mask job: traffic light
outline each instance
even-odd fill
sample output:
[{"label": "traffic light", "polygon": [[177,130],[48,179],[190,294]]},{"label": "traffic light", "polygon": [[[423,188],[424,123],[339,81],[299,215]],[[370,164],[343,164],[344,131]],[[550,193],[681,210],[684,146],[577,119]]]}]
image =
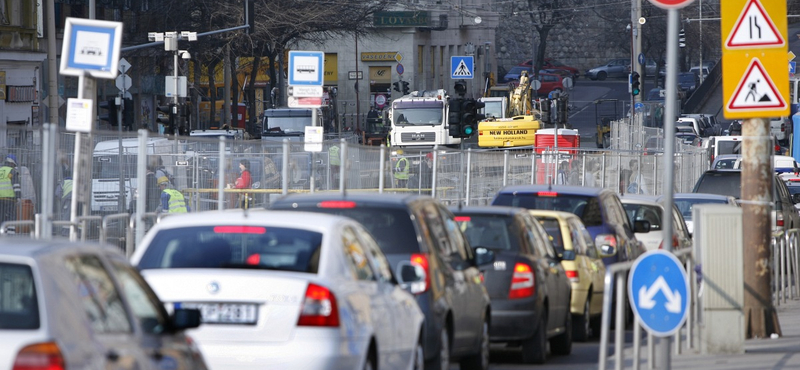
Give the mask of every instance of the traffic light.
[{"label": "traffic light", "polygon": [[401,91],[400,86],[400,82],[398,81],[394,82],[393,83],[393,89],[398,92],[400,92]]},{"label": "traffic light", "polygon": [[174,133],[175,118],[175,114],[173,110],[173,104],[168,104],[170,105],[158,106],[156,111],[163,114],[158,114],[157,122],[165,127],[164,131],[170,134]]},{"label": "traffic light", "polygon": [[448,103],[449,108],[448,121],[448,132],[449,136],[457,138],[461,136],[461,128],[462,112],[461,110],[463,102],[463,98],[454,98],[450,97]]},{"label": "traffic light", "polygon": [[106,111],[105,113],[98,111],[98,116],[99,120],[107,122],[111,126],[117,126],[117,108],[114,97],[98,103],[98,109],[105,109]]},{"label": "traffic light", "polygon": [[464,99],[461,106],[461,115],[459,137],[468,138],[472,136],[477,130],[477,125],[480,120],[484,118],[484,115],[478,113],[478,110],[486,105],[482,102],[479,102],[474,99]]},{"label": "traffic light", "polygon": [[404,95],[405,95],[409,94],[409,83],[406,81],[401,81],[402,85],[402,91]]},{"label": "traffic light", "polygon": [[540,118],[544,126],[545,126],[551,123],[551,103],[549,99],[541,99],[540,102],[541,118]]},{"label": "traffic light", "polygon": [[640,94],[640,77],[639,73],[634,71],[630,76],[631,82],[631,94],[635,96]]},{"label": "traffic light", "polygon": [[557,123],[565,126],[567,122],[568,113],[567,106],[567,102],[565,98],[560,98],[556,100],[556,107]]},{"label": "traffic light", "polygon": [[466,87],[466,82],[463,80],[458,80],[454,85],[454,90],[456,94],[462,97],[465,95],[467,86]]},{"label": "traffic light", "polygon": [[122,123],[124,128],[129,131],[133,130],[133,126],[135,119],[133,100],[131,99],[124,99],[123,108],[123,119]]},{"label": "traffic light", "polygon": [[680,30],[679,37],[679,47],[681,48],[685,48],[686,44],[685,43],[685,32],[683,28]]}]

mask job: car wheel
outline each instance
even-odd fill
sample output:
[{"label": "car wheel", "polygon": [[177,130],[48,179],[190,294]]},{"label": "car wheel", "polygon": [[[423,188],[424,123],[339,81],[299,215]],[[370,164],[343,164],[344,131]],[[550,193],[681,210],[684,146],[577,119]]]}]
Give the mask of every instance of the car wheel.
[{"label": "car wheel", "polygon": [[490,352],[489,343],[489,326],[488,322],[484,321],[482,327],[482,331],[478,351],[477,353],[463,358],[460,362],[460,369],[465,370],[486,370],[489,366],[489,356]]},{"label": "car wheel", "polygon": [[564,329],[563,333],[555,337],[550,340],[550,344],[552,353],[556,355],[568,355],[571,353],[572,343],[572,316],[568,308],[565,316]]},{"label": "car wheel", "polygon": [[425,366],[423,345],[420,339],[416,344],[413,355],[412,362],[413,360],[412,366],[412,370],[424,370]]},{"label": "car wheel", "polygon": [[532,337],[522,342],[521,346],[522,354],[522,359],[524,363],[537,364],[542,364],[545,362],[547,353],[547,340],[546,336],[547,322],[546,310],[541,316],[536,331]]},{"label": "car wheel", "polygon": [[584,306],[584,310],[582,314],[573,316],[573,337],[575,341],[583,342],[587,341],[591,334],[590,307],[588,296]]},{"label": "car wheel", "polygon": [[607,73],[605,72],[599,72],[597,75],[597,79],[601,81],[602,81],[606,80],[607,76]]},{"label": "car wheel", "polygon": [[426,370],[448,370],[450,362],[449,332],[446,326],[442,328],[440,335],[440,349],[438,354],[426,364]]}]

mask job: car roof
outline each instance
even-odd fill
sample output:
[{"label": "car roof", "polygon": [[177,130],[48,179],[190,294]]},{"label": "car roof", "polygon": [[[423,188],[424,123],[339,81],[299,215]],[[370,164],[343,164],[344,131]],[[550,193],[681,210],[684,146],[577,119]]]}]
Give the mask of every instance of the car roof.
[{"label": "car roof", "polygon": [[319,213],[284,210],[277,211],[269,210],[253,210],[245,211],[240,209],[233,212],[224,212],[224,217],[219,217],[219,211],[208,211],[184,214],[166,217],[159,222],[154,228],[160,229],[202,226],[241,225],[262,225],[266,223],[274,227],[282,227],[320,231],[325,230],[341,222],[346,217]]},{"label": "car roof", "polygon": [[[720,200],[728,200],[730,196],[708,193],[676,193],[673,195],[673,199],[699,199]],[[659,196],[659,200],[663,199],[663,195]]]},{"label": "car roof", "polygon": [[619,197],[623,204],[659,204],[659,197],[654,195],[629,194],[624,194]]},{"label": "car roof", "polygon": [[603,188],[565,185],[510,185],[512,186],[507,186],[501,189],[498,193],[524,193],[531,193],[543,191],[551,191],[559,193],[577,195],[597,196],[601,193],[608,190]]},{"label": "car roof", "polygon": [[329,200],[348,200],[363,204],[375,204],[404,206],[414,201],[427,199],[436,200],[430,196],[415,194],[377,194],[373,192],[348,192],[344,194],[340,193],[291,194],[274,201],[277,204],[294,202],[307,203],[319,202]]},{"label": "car roof", "polygon": [[466,214],[496,215],[507,216],[512,216],[519,213],[523,213],[527,211],[527,209],[519,207],[499,206],[471,206],[463,207],[453,206],[449,208],[453,214],[459,215]]},{"label": "car roof", "polygon": [[113,246],[104,244],[84,242],[71,242],[65,239],[37,240],[15,237],[4,237],[0,239],[0,259],[4,256],[27,257],[35,257],[39,255],[54,253],[64,250],[76,250],[111,251],[115,251],[119,252],[119,249]]}]

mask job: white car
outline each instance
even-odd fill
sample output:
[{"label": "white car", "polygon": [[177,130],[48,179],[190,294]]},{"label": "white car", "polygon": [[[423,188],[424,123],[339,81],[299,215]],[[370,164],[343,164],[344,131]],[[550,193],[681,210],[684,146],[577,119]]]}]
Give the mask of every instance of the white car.
[{"label": "white car", "polygon": [[0,369],[66,369],[73,370],[128,369],[152,370],[161,369],[186,370],[206,370],[206,365],[201,354],[191,338],[185,334],[185,329],[197,327],[200,323],[200,312],[190,309],[179,309],[168,315],[161,302],[145,281],[118,248],[94,243],[74,243],[63,241],[20,239],[4,237],[0,241]]},{"label": "white car", "polygon": [[[650,222],[650,228],[649,232],[635,232],[636,237],[644,246],[647,251],[650,251],[663,248],[663,215],[664,207],[662,202],[658,196],[626,194],[619,196],[630,222],[643,220]],[[684,220],[678,208],[673,206],[673,239],[672,248],[676,250],[689,247],[691,246],[691,237]]]},{"label": "white car", "polygon": [[[201,309],[203,326],[191,332],[211,369],[421,369],[423,365],[423,348],[420,340],[423,316],[413,296],[398,284],[385,257],[367,230],[352,219],[332,215],[286,211],[252,211],[233,210],[203,212],[168,217],[152,228],[132,256],[132,260],[168,308],[191,307]],[[397,270],[410,284],[425,283],[425,272],[409,262]]]}]

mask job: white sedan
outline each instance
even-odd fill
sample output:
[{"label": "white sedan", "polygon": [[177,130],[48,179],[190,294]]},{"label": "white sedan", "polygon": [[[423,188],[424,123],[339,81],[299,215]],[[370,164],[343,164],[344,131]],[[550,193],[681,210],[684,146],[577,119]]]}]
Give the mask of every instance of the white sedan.
[{"label": "white sedan", "polygon": [[148,232],[132,257],[132,261],[168,308],[197,308],[201,310],[203,326],[191,332],[211,369],[421,369],[423,365],[422,346],[420,341],[423,316],[413,297],[403,286],[425,281],[424,271],[410,264],[400,267],[400,274],[408,280],[399,285],[387,261],[370,234],[362,225],[348,218],[315,213],[235,210],[193,213],[165,218]]}]

